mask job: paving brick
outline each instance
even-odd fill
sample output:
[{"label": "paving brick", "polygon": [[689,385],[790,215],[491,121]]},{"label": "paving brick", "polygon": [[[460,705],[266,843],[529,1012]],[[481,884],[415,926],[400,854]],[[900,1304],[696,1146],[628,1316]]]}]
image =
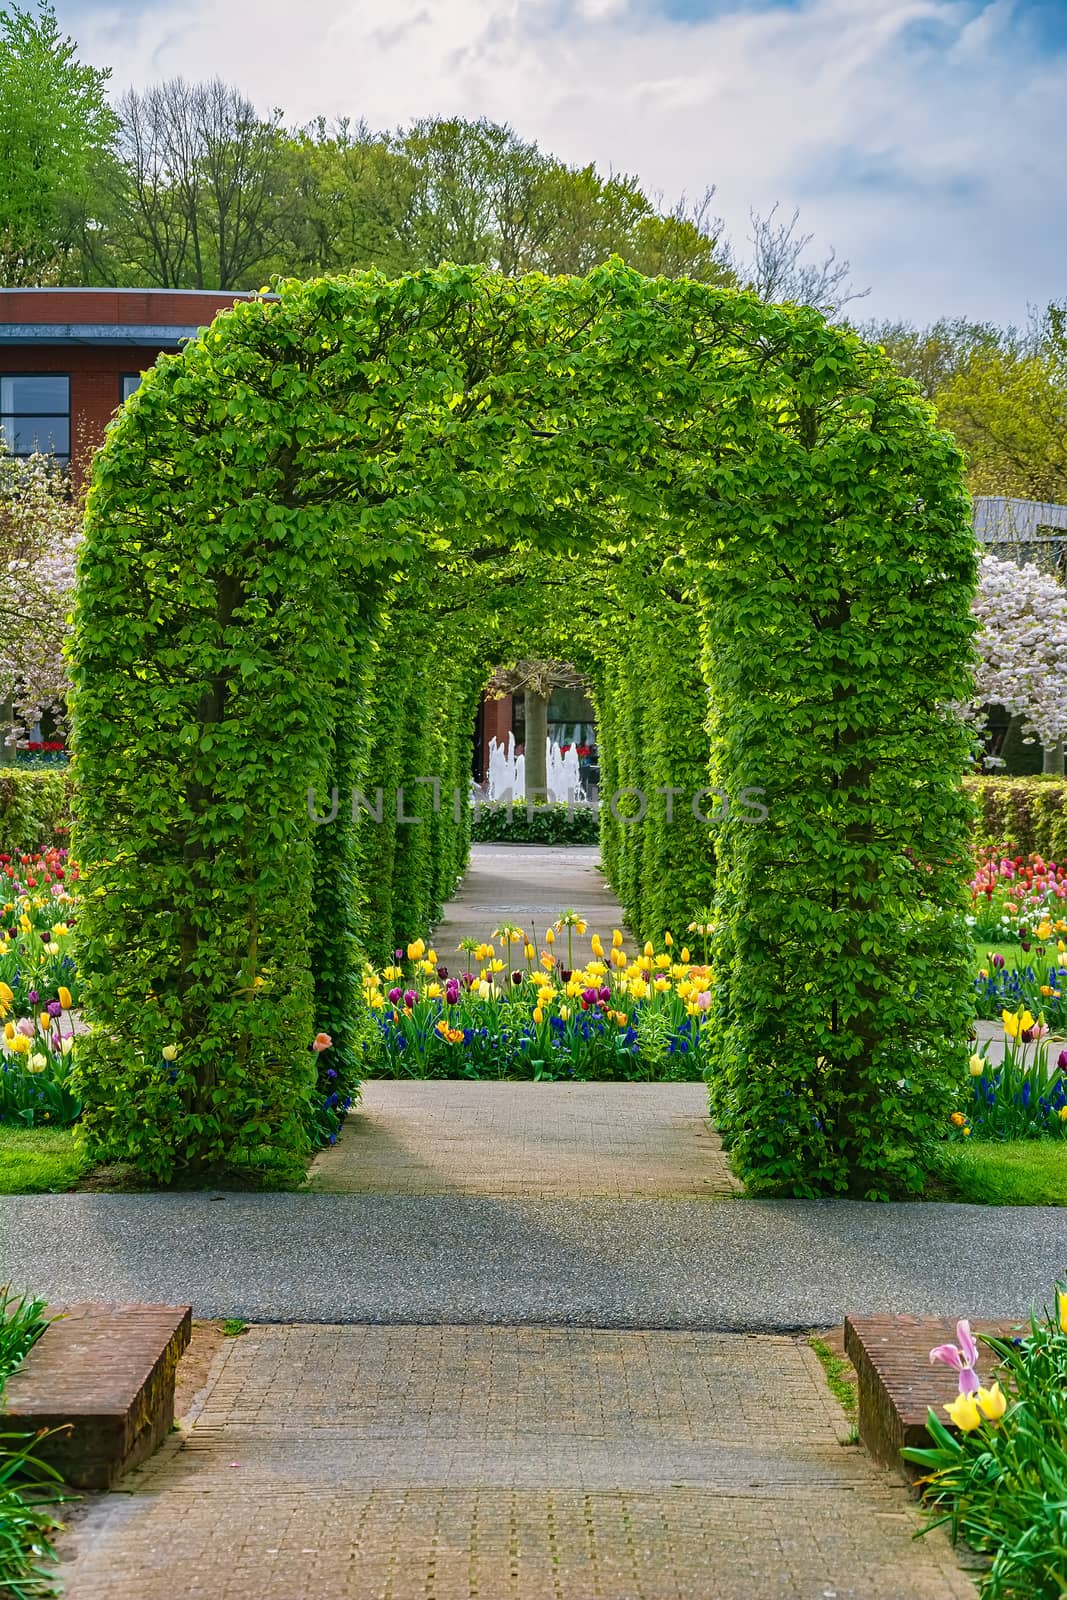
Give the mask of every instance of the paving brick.
[{"label": "paving brick", "polygon": [[359,1108],[350,1115],[338,1143],[318,1156],[312,1168],[311,1185],[320,1192],[353,1193],[494,1195],[534,1198],[684,1198],[732,1195],[741,1191],[708,1119],[704,1084],[471,1082],[466,1080],[404,1081],[377,1079],[366,1082]]},{"label": "paving brick", "polygon": [[789,1337],[524,1328],[274,1326],[254,1328],[222,1349],[200,1412],[118,1494],[96,1500],[67,1540],[66,1600],[170,1600],[178,1573],[183,1591],[217,1600],[655,1600],[970,1600],[975,1592],[940,1531],[916,1543],[917,1516],[906,1495],[857,1448],[845,1447],[846,1425],[805,1342]]}]

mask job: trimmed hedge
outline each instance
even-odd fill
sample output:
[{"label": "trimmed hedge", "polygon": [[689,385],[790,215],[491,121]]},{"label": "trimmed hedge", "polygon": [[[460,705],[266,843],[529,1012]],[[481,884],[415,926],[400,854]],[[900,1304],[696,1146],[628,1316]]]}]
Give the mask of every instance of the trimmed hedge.
[{"label": "trimmed hedge", "polygon": [[1011,844],[1017,853],[1027,855],[1034,851],[1049,859],[1061,861],[1067,858],[1067,778],[1034,775],[1015,777],[985,776],[965,780],[965,788],[976,805],[975,842],[979,848]]},{"label": "trimmed hedge", "polygon": [[569,807],[564,803],[535,806],[528,812],[525,804],[518,802],[514,806],[498,803],[480,805],[472,814],[471,841],[475,843],[498,843],[544,845],[596,845],[599,840],[598,813],[592,806]]},{"label": "trimmed hedge", "polygon": [[53,846],[66,846],[69,841],[73,792],[73,781],[66,770],[28,770],[3,767],[0,771],[0,853],[37,850]]}]

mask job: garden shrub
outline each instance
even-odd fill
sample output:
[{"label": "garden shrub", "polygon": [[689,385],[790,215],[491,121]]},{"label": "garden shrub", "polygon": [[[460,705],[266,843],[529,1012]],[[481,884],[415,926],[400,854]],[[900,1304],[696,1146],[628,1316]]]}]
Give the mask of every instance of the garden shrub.
[{"label": "garden shrub", "polygon": [[73,788],[72,778],[65,769],[26,770],[2,767],[0,771],[0,853],[34,851],[69,842]]},{"label": "garden shrub", "polygon": [[1033,775],[1017,777],[987,776],[968,778],[963,786],[974,803],[976,812],[974,832],[976,849],[1010,846],[1023,856],[1035,851],[1047,860],[1060,861],[1067,859],[1067,779],[1051,776]]},{"label": "garden shrub", "polygon": [[[317,1030],[331,1034],[348,1084],[350,1041],[361,1037],[360,962],[425,931],[464,866],[472,707],[494,668],[521,647],[572,662],[590,678],[601,734],[601,793],[715,783],[733,797],[761,788],[770,820],[756,827],[735,813],[711,828],[691,816],[636,824],[634,795],[601,810],[603,858],[632,928],[643,935],[702,911],[715,881],[717,936],[711,1101],[738,1168],[756,1190],[877,1194],[918,1186],[926,1148],[952,1100],[968,1021],[969,956],[957,864],[967,850],[966,735],[941,706],[967,697],[975,555],[957,454],[926,406],[880,355],[814,312],[683,281],[649,280],[613,261],[582,279],[504,279],[481,267],[445,267],[389,281],[374,273],[280,285],[277,299],[244,301],[151,371],[108,433],[89,496],[74,635],[74,745],[79,778],[74,845],[87,877],[77,932],[91,1034],[78,1064],[87,1145],[94,1158],[130,1161],[155,1178],[220,1162],[301,1161],[319,1130],[331,1055],[310,1050]],[[381,822],[351,813],[350,784],[385,801]],[[175,1070],[159,1072],[161,1042],[176,1043]]]},{"label": "garden shrub", "polygon": [[599,838],[598,811],[591,805],[539,804],[528,807],[520,800],[512,806],[504,802],[479,804],[472,814],[471,842],[549,845],[595,845]]}]

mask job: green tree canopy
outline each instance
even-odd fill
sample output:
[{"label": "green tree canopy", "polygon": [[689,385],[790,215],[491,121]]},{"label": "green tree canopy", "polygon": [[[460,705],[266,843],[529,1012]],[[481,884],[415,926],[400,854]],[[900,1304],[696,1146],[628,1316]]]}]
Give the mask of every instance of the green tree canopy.
[{"label": "green tree canopy", "polygon": [[57,281],[90,199],[95,168],[109,150],[119,124],[106,101],[105,88],[110,72],[80,63],[74,41],[61,33],[50,0],[42,0],[34,10],[11,4],[0,11],[0,273],[4,284],[18,286]]}]

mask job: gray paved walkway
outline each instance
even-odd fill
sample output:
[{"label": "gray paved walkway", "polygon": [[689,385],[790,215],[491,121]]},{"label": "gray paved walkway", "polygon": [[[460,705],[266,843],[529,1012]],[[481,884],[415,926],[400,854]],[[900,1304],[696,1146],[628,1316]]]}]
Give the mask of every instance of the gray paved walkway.
[{"label": "gray paved walkway", "polygon": [[846,1312],[899,1311],[973,1317],[1013,1316],[1046,1296],[1067,1265],[1067,1210],[749,1200],[538,1200],[455,1195],[118,1195],[77,1194],[0,1198],[0,1281],[28,1286],[52,1299],[189,1301],[201,1315],[241,1315],[257,1320],[577,1325],[599,1327],[786,1330],[839,1323]]},{"label": "gray paved walkway", "polygon": [[[613,927],[623,927],[622,911],[598,864],[598,847],[552,847],[496,845],[474,845],[471,850],[470,865],[457,894],[445,909],[444,918],[433,931],[433,943],[445,965],[453,961],[460,939],[470,936],[486,941],[504,919],[516,923],[542,943],[546,929],[569,907],[581,913],[589,923],[584,941],[575,941],[576,961],[579,942],[585,957],[592,932],[598,932],[607,943]],[[565,950],[565,935],[561,935],[561,949]]]},{"label": "gray paved walkway", "polygon": [[450,1194],[575,1198],[652,1198],[730,1195],[740,1191],[707,1117],[707,1096],[704,1084],[472,1082],[468,1080],[400,1081],[378,1079],[367,1082],[359,1109],[349,1117],[341,1140],[315,1161],[310,1180],[315,1191],[341,1193]]},{"label": "gray paved walkway", "polygon": [[170,1600],[176,1589],[210,1600],[716,1600],[968,1600],[975,1594],[941,1531],[915,1543],[916,1510],[857,1447],[844,1447],[845,1424],[810,1350],[797,1340],[686,1334],[525,1329],[302,1327],[257,1328],[224,1346],[201,1409],[122,1493],[94,1501],[66,1543],[65,1600]]}]

